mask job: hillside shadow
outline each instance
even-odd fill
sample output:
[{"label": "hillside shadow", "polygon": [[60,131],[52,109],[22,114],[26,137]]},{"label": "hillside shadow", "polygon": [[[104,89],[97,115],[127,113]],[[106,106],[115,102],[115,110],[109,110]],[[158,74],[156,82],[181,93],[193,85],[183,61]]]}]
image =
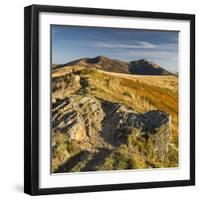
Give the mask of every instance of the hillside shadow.
[{"label": "hillside shadow", "polygon": [[74,156],[70,158],[62,165],[53,173],[61,173],[70,172],[70,171],[77,163],[86,159],[87,159],[87,158],[89,155],[89,151],[83,150],[85,151],[82,151]]},{"label": "hillside shadow", "polygon": [[116,113],[116,112],[121,105],[117,103],[107,102],[109,101],[103,101],[101,104],[101,106],[105,114],[104,120],[102,122],[102,127],[101,136],[104,140],[106,142],[112,145],[113,146],[119,146],[123,143],[125,143],[126,142],[122,140],[118,140],[116,136],[117,136],[120,131],[120,117],[121,113],[123,116],[123,112]]},{"label": "hillside shadow", "polygon": [[81,172],[88,171],[95,171],[97,170],[97,166],[104,162],[104,160],[105,160],[107,156],[111,154],[112,150],[105,148],[101,148],[98,150],[100,151],[94,154],[92,159],[88,162],[87,163],[81,170]]}]

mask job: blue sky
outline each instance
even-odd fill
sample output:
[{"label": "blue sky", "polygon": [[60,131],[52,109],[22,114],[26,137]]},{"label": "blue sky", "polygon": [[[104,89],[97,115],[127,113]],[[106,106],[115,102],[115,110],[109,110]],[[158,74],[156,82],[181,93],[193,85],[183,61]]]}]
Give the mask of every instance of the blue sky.
[{"label": "blue sky", "polygon": [[63,64],[71,61],[77,59],[85,57],[94,57],[99,55],[103,55],[111,58],[116,59],[127,61],[131,61],[139,59],[146,59],[154,62],[160,65],[164,68],[170,71],[174,72],[178,72],[178,32],[162,31],[157,31],[129,29],[109,28],[84,27],[66,26],[62,26],[52,25],[52,64]]}]

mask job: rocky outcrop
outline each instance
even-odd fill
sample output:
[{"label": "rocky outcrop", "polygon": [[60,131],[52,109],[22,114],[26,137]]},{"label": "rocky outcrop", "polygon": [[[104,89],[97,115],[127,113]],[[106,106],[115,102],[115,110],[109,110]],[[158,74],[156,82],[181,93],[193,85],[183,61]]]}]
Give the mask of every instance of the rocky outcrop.
[{"label": "rocky outcrop", "polygon": [[106,113],[106,117],[104,120],[104,125],[102,131],[102,135],[106,141],[110,143],[115,146],[119,146],[122,144],[126,144],[129,135],[134,134],[132,130],[138,129],[137,133],[141,133],[137,137],[145,137],[150,138],[153,142],[155,151],[158,155],[159,159],[164,160],[167,150],[168,144],[170,140],[171,126],[171,119],[170,115],[164,112],[158,110],[154,110],[141,114],[142,113],[137,113],[123,105],[119,104],[115,104],[108,102],[103,103],[104,112]]},{"label": "rocky outcrop", "polygon": [[168,144],[170,140],[171,126],[171,119],[170,115],[164,112],[157,110],[153,110],[142,114],[136,114],[131,112],[131,111],[120,113],[120,116],[122,123],[121,123],[116,135],[116,140],[119,144],[125,141],[126,143],[127,137],[128,135],[133,133],[133,130],[138,129],[137,134],[139,130],[140,136],[147,138],[151,140],[154,146],[154,150],[157,154],[157,156],[160,160],[164,161],[167,152]]},{"label": "rocky outcrop", "polygon": [[52,124],[53,132],[57,132],[65,134],[68,136],[69,141],[75,140],[81,142],[83,142],[94,135],[98,133],[101,129],[102,124],[101,123],[104,117],[104,113],[102,109],[101,108],[101,103],[94,98],[90,97],[83,97],[76,95],[59,102],[59,100],[53,105],[53,109]]},{"label": "rocky outcrop", "polygon": [[[80,161],[79,159],[80,171],[90,169],[94,170],[101,159],[102,163],[108,153],[100,153],[100,149],[104,149],[103,152],[109,152],[109,155],[113,149],[117,148],[121,145],[126,145],[129,135],[133,135],[137,133],[137,137],[141,137],[145,140],[151,140],[156,157],[161,161],[164,161],[167,151],[168,144],[170,140],[171,127],[171,122],[170,115],[164,112],[158,110],[154,110],[144,113],[138,113],[122,104],[103,101],[90,96],[75,95],[63,100],[57,99],[53,105],[52,124],[53,134],[62,134],[66,136],[66,141],[70,142],[75,141],[79,143],[80,150],[89,152],[89,158],[93,161],[88,161],[84,166],[80,165]],[[74,164],[74,159],[72,159]]]},{"label": "rocky outcrop", "polygon": [[62,99],[72,94],[73,94],[81,89],[80,76],[76,75],[72,73],[61,76],[52,78],[52,102],[55,103],[56,103],[56,99]]}]

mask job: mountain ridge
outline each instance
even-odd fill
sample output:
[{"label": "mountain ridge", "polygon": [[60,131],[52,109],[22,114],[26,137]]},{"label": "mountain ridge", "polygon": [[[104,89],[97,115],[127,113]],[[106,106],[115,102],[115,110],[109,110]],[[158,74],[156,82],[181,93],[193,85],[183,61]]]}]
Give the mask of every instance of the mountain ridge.
[{"label": "mountain ridge", "polygon": [[102,55],[94,57],[92,58],[85,57],[87,58],[82,58],[63,64],[54,66],[53,69],[55,70],[60,69],[67,66],[81,66],[89,68],[94,68],[105,71],[112,72],[129,74],[142,75],[176,75],[164,69],[164,68],[157,64],[151,61],[149,61],[145,59],[141,59],[128,62],[116,59],[112,59]]}]

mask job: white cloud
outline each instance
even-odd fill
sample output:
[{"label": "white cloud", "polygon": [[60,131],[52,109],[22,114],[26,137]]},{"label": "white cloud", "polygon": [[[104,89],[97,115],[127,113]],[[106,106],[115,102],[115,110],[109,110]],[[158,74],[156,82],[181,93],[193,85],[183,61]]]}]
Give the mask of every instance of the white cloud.
[{"label": "white cloud", "polygon": [[148,42],[142,41],[134,41],[134,43],[130,44],[113,43],[105,42],[98,42],[94,44],[96,47],[109,48],[119,48],[134,49],[144,49],[155,48],[157,47],[153,44]]},{"label": "white cloud", "polygon": [[178,44],[174,43],[160,44],[154,44],[149,42],[143,41],[135,41],[129,44],[121,43],[116,43],[102,42],[98,42],[90,43],[90,46],[94,46],[100,48],[106,48],[129,49],[152,49],[163,50],[168,51],[166,50],[173,51],[177,51]]}]

